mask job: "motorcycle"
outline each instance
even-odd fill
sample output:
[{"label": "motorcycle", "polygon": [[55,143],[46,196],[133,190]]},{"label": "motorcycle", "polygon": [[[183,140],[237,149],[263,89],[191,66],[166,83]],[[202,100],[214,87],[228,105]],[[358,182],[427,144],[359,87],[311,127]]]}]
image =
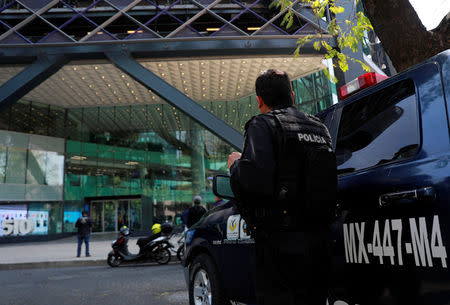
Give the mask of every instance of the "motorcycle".
[{"label": "motorcycle", "polygon": [[179,259],[178,260],[182,261],[184,256],[184,242],[185,238],[184,236],[185,232],[180,233],[174,234],[173,234],[172,238],[174,239],[173,243],[175,244],[176,242],[177,246],[175,247],[174,245],[171,250],[172,251],[172,255],[177,255],[175,256]]},{"label": "motorcycle", "polygon": [[182,235],[179,240],[178,238],[177,244],[178,242],[178,249],[176,253],[177,258],[181,261],[182,261],[184,257],[185,243],[185,235],[184,231]]},{"label": "motorcycle", "polygon": [[133,254],[128,251],[128,243],[130,234],[129,229],[121,229],[118,237],[112,244],[113,250],[108,253],[107,260],[108,265],[112,267],[117,267],[123,263],[137,263],[156,262],[159,264],[167,264],[171,259],[171,254],[170,249],[174,247],[169,242],[169,238],[170,234],[165,234],[149,241],[150,237],[138,239],[137,243],[140,249],[139,253]]}]

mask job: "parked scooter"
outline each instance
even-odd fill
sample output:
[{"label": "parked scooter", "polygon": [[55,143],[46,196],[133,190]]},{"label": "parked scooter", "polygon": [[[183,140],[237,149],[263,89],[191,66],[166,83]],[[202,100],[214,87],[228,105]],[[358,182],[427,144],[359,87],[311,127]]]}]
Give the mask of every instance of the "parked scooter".
[{"label": "parked scooter", "polygon": [[178,249],[176,254],[178,259],[181,261],[184,259],[185,241],[185,232],[183,232],[181,237],[179,238],[177,242],[178,246]]},{"label": "parked scooter", "polygon": [[167,264],[171,258],[170,248],[174,247],[169,242],[169,238],[173,228],[172,224],[168,223],[165,223],[161,225],[155,224],[152,228],[153,236],[138,239],[137,243],[140,249],[139,254],[133,254],[128,251],[128,244],[130,232],[130,229],[125,226],[120,229],[118,238],[112,243],[113,250],[108,253],[107,262],[111,267],[117,267],[123,263],[135,263],[156,262],[160,264]]}]

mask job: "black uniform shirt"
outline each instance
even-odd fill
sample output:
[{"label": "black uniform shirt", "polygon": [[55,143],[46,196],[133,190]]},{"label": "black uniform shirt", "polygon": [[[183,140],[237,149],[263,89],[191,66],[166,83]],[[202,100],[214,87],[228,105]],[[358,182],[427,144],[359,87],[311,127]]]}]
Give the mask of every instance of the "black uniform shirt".
[{"label": "black uniform shirt", "polygon": [[[246,129],[244,141],[244,146],[241,158],[235,161],[230,169],[231,177],[231,183],[232,189],[237,198],[247,203],[258,205],[258,201],[265,201],[273,198],[274,188],[274,176],[276,168],[275,154],[273,145],[272,132],[268,124],[263,117],[259,115],[252,118],[246,125]],[[248,202],[250,200],[253,202]]]},{"label": "black uniform shirt", "polygon": [[92,226],[92,222],[90,218],[85,216],[86,217],[80,217],[77,221],[75,225],[76,228],[78,228],[78,234],[83,235],[89,235]]},{"label": "black uniform shirt", "polygon": [[186,224],[188,228],[189,228],[200,220],[202,216],[206,213],[206,209],[199,205],[195,205],[191,207],[190,207],[188,211],[187,224]]}]

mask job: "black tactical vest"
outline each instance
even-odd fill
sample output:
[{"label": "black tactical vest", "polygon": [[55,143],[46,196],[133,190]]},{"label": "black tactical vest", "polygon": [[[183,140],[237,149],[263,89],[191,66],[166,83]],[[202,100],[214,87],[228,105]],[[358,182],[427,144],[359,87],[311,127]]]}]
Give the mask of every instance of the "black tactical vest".
[{"label": "black tactical vest", "polygon": [[318,118],[302,113],[294,107],[276,109],[263,115],[273,132],[274,151],[276,155],[277,166],[275,192],[277,204],[270,207],[274,216],[273,221],[279,221],[282,226],[304,230],[310,230],[330,224],[335,214],[337,187],[337,180],[336,159],[333,151],[331,138],[327,129]]}]

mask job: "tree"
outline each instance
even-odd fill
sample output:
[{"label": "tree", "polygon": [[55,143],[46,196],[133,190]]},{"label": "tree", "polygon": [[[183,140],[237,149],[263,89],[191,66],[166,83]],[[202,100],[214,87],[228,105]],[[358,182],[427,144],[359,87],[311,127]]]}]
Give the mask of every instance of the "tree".
[{"label": "tree", "polygon": [[[332,17],[326,29],[323,29],[329,34],[320,33],[303,37],[298,42],[298,47],[295,52],[295,56],[299,56],[301,48],[306,42],[314,40],[314,46],[318,51],[321,47],[326,49],[326,58],[334,59],[340,69],[344,72],[348,69],[348,61],[359,62],[365,70],[369,70],[368,66],[359,60],[345,55],[341,52],[347,48],[356,52],[358,48],[363,42],[367,31],[374,30],[382,43],[384,49],[389,56],[396,70],[400,72],[440,52],[450,48],[450,13],[442,20],[438,27],[431,31],[426,30],[414,9],[408,0],[355,0],[363,5],[364,12],[357,12],[354,5],[355,12],[351,14],[353,18],[338,23],[336,16],[344,12],[344,8],[340,5],[344,0],[300,0],[305,4],[310,5],[317,19],[322,19],[329,9]],[[275,0],[271,5],[279,8],[283,11],[293,5],[292,0]],[[293,23],[294,13],[288,10],[282,24],[289,28]],[[329,43],[329,35],[336,37],[338,48],[332,48]]]},{"label": "tree", "polygon": [[371,22],[376,33],[383,45],[384,49],[389,56],[394,66],[399,72],[425,60],[430,57],[450,48],[450,12],[447,14],[436,28],[430,31],[426,30],[419,18],[416,12],[408,0],[361,0],[363,5],[365,14]]}]

